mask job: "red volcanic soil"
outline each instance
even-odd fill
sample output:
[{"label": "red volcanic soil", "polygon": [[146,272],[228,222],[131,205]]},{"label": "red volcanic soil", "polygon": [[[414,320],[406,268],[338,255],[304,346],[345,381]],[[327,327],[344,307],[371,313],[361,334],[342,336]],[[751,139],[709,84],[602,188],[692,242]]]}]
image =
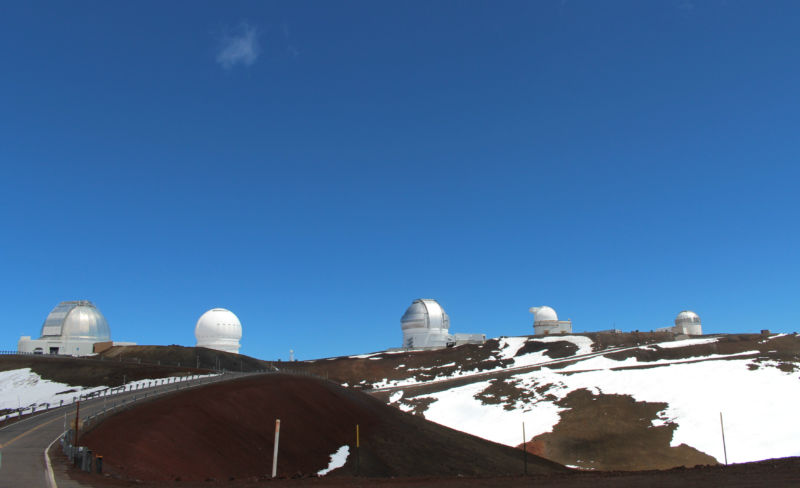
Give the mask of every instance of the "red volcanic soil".
[{"label": "red volcanic soil", "polygon": [[[214,384],[157,399],[109,418],[82,437],[82,443],[104,457],[105,471],[125,479],[150,482],[243,480],[263,477],[271,472],[275,419],[281,419],[278,475],[287,477],[312,475],[328,466],[330,455],[345,444],[351,447],[346,466],[335,471],[333,475],[355,475],[378,477],[403,476],[489,476],[516,475],[523,471],[523,452],[453,430],[397,410],[359,391],[346,389],[331,382],[305,376],[267,374]],[[528,473],[562,473],[568,471],[562,465],[528,454]],[[360,425],[359,467],[356,466],[355,425]]]},{"label": "red volcanic soil", "polygon": [[775,459],[752,463],[733,465],[700,466],[691,469],[675,468],[670,470],[625,472],[617,471],[591,471],[521,476],[473,477],[368,478],[348,476],[330,476],[318,478],[284,479],[271,480],[263,477],[240,480],[209,482],[166,481],[158,482],[124,481],[81,472],[67,466],[65,455],[54,449],[58,453],[54,457],[56,470],[70,470],[70,476],[84,485],[102,488],[204,488],[222,486],[227,488],[284,487],[357,488],[386,487],[399,488],[462,487],[505,488],[509,487],[574,488],[602,487],[607,488],[633,488],[648,487],[671,488],[717,487],[736,488],[763,487],[800,487],[800,458]]}]

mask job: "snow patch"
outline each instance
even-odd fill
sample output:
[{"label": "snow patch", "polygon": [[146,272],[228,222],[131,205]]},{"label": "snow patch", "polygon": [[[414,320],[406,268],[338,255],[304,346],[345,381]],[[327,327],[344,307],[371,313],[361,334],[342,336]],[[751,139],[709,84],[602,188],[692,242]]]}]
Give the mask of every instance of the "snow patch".
[{"label": "snow patch", "polygon": [[780,334],[773,335],[761,341],[759,341],[759,344],[762,344],[774,339],[788,335],[790,334],[782,333],[778,333]]},{"label": "snow patch", "polygon": [[360,359],[371,358],[371,357],[379,355],[384,354],[384,352],[377,352],[373,353],[365,354],[358,355],[348,356],[348,358],[355,359]]},{"label": "snow patch", "polygon": [[55,406],[62,402],[71,403],[74,397],[84,394],[107,389],[102,387],[85,388],[81,386],[74,386],[43,379],[29,368],[20,369],[0,372],[0,410],[24,408],[49,404]]},{"label": "snow patch", "polygon": [[523,346],[524,346],[528,339],[527,337],[502,337],[499,341],[499,352],[496,356],[499,360],[508,359],[512,359]]},{"label": "snow patch", "polygon": [[553,426],[560,421],[559,413],[564,409],[550,402],[540,402],[535,404],[536,408],[529,404],[524,407],[518,404],[518,410],[508,411],[500,404],[485,405],[475,397],[489,386],[490,381],[483,381],[416,398],[434,398],[423,414],[426,419],[491,441],[513,446],[519,445],[522,432],[522,422],[524,421],[529,438],[551,431]]},{"label": "snow patch", "polygon": [[579,348],[575,355],[589,354],[593,352],[592,347],[593,341],[589,338],[584,336],[568,335],[562,336],[550,336],[533,339],[537,342],[541,342],[545,343],[566,341],[574,344]]},{"label": "snow patch", "polygon": [[683,340],[666,342],[655,344],[663,349],[679,348],[697,345],[713,343],[718,342],[719,338],[717,337],[710,338],[686,339]]},{"label": "snow patch", "polygon": [[330,459],[328,467],[317,472],[317,475],[323,476],[334,470],[339,468],[343,466],[346,462],[349,455],[349,445],[342,445],[337,451],[330,455]]}]

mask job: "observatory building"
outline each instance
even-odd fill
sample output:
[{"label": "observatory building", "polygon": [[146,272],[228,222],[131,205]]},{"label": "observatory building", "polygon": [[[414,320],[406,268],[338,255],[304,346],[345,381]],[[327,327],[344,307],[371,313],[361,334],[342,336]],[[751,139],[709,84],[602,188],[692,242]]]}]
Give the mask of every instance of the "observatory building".
[{"label": "observatory building", "polygon": [[658,329],[658,331],[668,331],[675,334],[694,335],[702,335],[702,328],[700,318],[695,312],[688,310],[684,310],[679,313],[675,319],[674,326]]},{"label": "observatory building", "polygon": [[196,343],[196,347],[203,347],[238,354],[240,347],[240,342],[242,335],[242,329],[241,324],[237,316],[229,310],[222,308],[214,308],[204,313],[198,320],[195,329]]},{"label": "observatory building", "polygon": [[562,321],[558,320],[558,316],[553,308],[545,306],[533,307],[529,309],[530,313],[534,314],[534,335],[565,334],[572,334],[572,324],[570,320]]},{"label": "observatory building", "polygon": [[[110,347],[110,329],[104,316],[92,302],[85,300],[65,301],[58,304],[47,316],[41,330],[40,339],[32,340],[30,336],[22,336],[18,343],[18,351],[25,353],[83,356],[93,354],[96,344],[103,343]],[[118,345],[131,345],[135,343],[114,343]]]},{"label": "observatory building", "polygon": [[435,349],[471,343],[481,344],[485,343],[485,334],[449,334],[450,320],[448,315],[437,301],[432,299],[418,299],[413,301],[400,320],[403,333],[403,349]]}]

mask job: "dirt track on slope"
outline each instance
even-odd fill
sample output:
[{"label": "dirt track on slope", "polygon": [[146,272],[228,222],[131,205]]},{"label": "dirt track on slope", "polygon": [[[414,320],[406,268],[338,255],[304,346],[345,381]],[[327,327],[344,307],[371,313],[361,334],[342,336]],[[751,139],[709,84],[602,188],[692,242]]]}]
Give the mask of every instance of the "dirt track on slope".
[{"label": "dirt track on slope", "polygon": [[[409,476],[494,476],[522,473],[524,455],[521,451],[449,429],[395,409],[361,392],[343,388],[331,382],[303,376],[269,374],[210,385],[159,399],[111,417],[83,437],[82,443],[104,456],[105,470],[123,479],[155,482],[256,479],[270,473],[275,419],[281,418],[280,451],[277,473],[283,476],[308,476],[327,466],[330,455],[343,445],[350,445],[351,453],[345,466],[335,472],[339,475],[356,474],[375,477]],[[529,472],[547,473],[567,471],[563,466],[528,454]],[[356,468],[355,425],[361,430],[360,466]]]}]

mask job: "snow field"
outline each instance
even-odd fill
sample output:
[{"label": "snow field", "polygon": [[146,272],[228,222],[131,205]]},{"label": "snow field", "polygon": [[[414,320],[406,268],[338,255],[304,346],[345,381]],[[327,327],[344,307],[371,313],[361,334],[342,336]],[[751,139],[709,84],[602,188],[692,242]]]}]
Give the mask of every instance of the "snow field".
[{"label": "snow field", "polygon": [[27,408],[33,406],[43,408],[47,404],[58,406],[62,400],[66,403],[71,403],[76,396],[102,390],[106,387],[84,388],[80,386],[76,387],[43,379],[28,368],[0,372],[0,410],[7,409]]},{"label": "snow field", "polygon": [[503,405],[485,405],[474,397],[489,386],[489,380],[459,387],[418,398],[432,398],[436,399],[424,412],[425,419],[495,442],[511,446],[522,444],[522,422],[525,422],[526,435],[530,438],[549,431],[560,420],[559,413],[563,409],[550,402],[541,402],[534,405],[529,405],[525,408],[518,404],[514,410],[510,411],[504,409]]},{"label": "snow field", "polygon": [[523,346],[524,346],[528,339],[527,337],[503,337],[499,339],[499,353],[494,356],[500,359],[512,359]]},{"label": "snow field", "polygon": [[[674,361],[670,363],[659,362],[655,367],[640,369],[609,369],[620,366],[649,365],[654,363],[638,363],[632,358],[617,362],[606,358],[592,358],[560,370],[547,369],[514,375],[519,387],[531,392],[535,386],[552,385],[545,393],[555,395],[556,400],[540,398],[537,393],[532,400],[514,402],[513,410],[506,410],[503,405],[486,405],[474,397],[489,386],[489,381],[483,381],[420,397],[435,399],[424,413],[426,419],[493,441],[512,446],[521,444],[521,422],[525,422],[528,439],[549,431],[560,421],[559,412],[564,410],[554,403],[575,390],[584,388],[595,393],[629,395],[638,401],[659,402],[669,404],[652,423],[657,426],[671,422],[677,425],[671,445],[686,444],[714,457],[720,462],[724,461],[719,415],[723,413],[729,463],[736,463],[800,455],[800,445],[795,441],[800,435],[800,425],[794,419],[794,406],[800,404],[800,379],[797,374],[783,372],[768,363],[762,363],[758,370],[750,370],[750,359],[724,359],[740,355],[720,356],[697,362]],[[571,374],[563,374],[568,370],[578,371]]]},{"label": "snow field", "polygon": [[800,446],[796,442],[800,428],[793,418],[793,405],[800,403],[800,382],[795,374],[782,372],[776,368],[748,369],[749,359],[735,360],[713,360],[691,363],[680,363],[653,368],[609,371],[603,370],[564,375],[549,370],[521,375],[539,383],[552,381],[564,386],[551,392],[562,398],[571,391],[582,388],[593,390],[600,389],[604,394],[628,394],[638,401],[668,403],[662,417],[678,425],[670,445],[686,444],[714,457],[720,462],[724,461],[719,415],[723,412],[729,462],[735,463],[755,461],[772,458],[800,455]]}]

